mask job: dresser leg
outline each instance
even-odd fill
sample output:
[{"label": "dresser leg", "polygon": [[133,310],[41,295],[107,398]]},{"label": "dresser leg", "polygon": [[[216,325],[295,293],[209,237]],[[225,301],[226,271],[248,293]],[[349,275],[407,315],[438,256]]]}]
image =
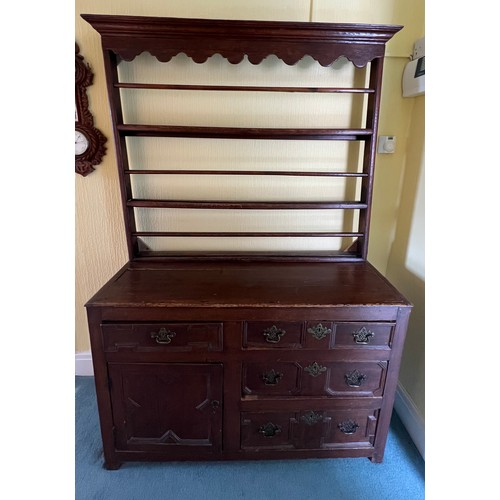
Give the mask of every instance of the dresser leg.
[{"label": "dresser leg", "polygon": [[117,470],[121,467],[122,463],[123,462],[117,462],[105,461],[103,465],[103,467],[107,470]]},{"label": "dresser leg", "polygon": [[373,463],[382,463],[383,461],[383,453],[381,454],[375,453],[373,456],[369,457],[369,460]]}]

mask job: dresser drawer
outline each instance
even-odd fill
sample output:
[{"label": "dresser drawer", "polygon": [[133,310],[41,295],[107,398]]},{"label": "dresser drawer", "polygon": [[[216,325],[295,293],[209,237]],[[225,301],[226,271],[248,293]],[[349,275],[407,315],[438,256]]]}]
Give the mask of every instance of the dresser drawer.
[{"label": "dresser drawer", "polygon": [[287,322],[257,321],[255,322],[245,322],[243,329],[243,348],[282,348],[293,349],[297,348],[316,349],[329,349],[333,347],[335,335],[335,324],[331,321],[305,321]]},{"label": "dresser drawer", "polygon": [[386,379],[387,367],[387,362],[358,362],[354,361],[344,362],[319,362],[312,360],[305,362],[294,362],[242,363],[242,396],[249,396],[278,397],[295,395],[308,396],[349,396],[372,397],[382,396]]},{"label": "dresser drawer", "polygon": [[243,349],[274,349],[278,348],[291,349],[313,349],[320,350],[340,348],[349,348],[362,349],[367,348],[390,349],[392,342],[392,337],[394,329],[394,323],[348,321],[350,322],[337,322],[321,320],[310,320],[306,321],[286,322],[261,321],[249,322],[243,322],[243,336],[242,345]]},{"label": "dresser drawer", "polygon": [[289,412],[270,412],[254,413],[246,412],[241,414],[241,449],[246,450],[269,449],[279,450],[292,449],[327,449],[358,446],[372,446],[375,432],[379,410],[335,410],[329,411],[312,409],[307,411]]},{"label": "dresser drawer", "polygon": [[105,352],[129,351],[136,352],[154,352],[159,351],[180,352],[203,351],[223,351],[223,323],[191,323],[173,322],[171,323],[110,324],[102,324],[101,327],[103,335],[104,347]]},{"label": "dresser drawer", "polygon": [[390,348],[392,343],[392,337],[394,329],[394,324],[390,323],[377,323],[355,322],[336,323],[335,342],[335,347],[363,348]]},{"label": "dresser drawer", "polygon": [[243,329],[243,348],[279,348],[294,349],[302,347],[303,327],[303,322],[288,322],[257,321],[253,322],[244,322]]}]

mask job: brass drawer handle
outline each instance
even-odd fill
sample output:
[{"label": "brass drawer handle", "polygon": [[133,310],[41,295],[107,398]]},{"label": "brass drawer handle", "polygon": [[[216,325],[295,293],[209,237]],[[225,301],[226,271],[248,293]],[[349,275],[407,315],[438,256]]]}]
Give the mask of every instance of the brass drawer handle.
[{"label": "brass drawer handle", "polygon": [[274,325],[264,330],[263,334],[265,337],[267,342],[272,343],[278,343],[281,339],[281,337],[285,335],[286,331],[278,328]]},{"label": "brass drawer handle", "polygon": [[374,332],[373,332],[365,327],[360,328],[362,329],[356,331],[352,333],[354,341],[357,344],[361,344],[365,345],[369,343],[371,339],[375,336]]},{"label": "brass drawer handle", "polygon": [[159,344],[169,344],[171,343],[171,339],[176,336],[176,333],[167,329],[163,327],[158,331],[160,332],[151,332],[151,338],[157,340],[155,341]]},{"label": "brass drawer handle", "polygon": [[313,411],[307,411],[301,418],[302,421],[307,425],[311,426],[323,421],[323,415],[320,413],[316,413]]},{"label": "brass drawer handle", "polygon": [[265,437],[273,437],[280,433],[281,433],[281,427],[272,423],[273,422],[268,422],[268,423],[264,425],[259,428],[259,433],[260,433]]},{"label": "brass drawer handle", "polygon": [[307,373],[313,377],[317,377],[323,373],[327,370],[327,368],[321,365],[316,362],[314,362],[314,363],[308,366],[304,369]]},{"label": "brass drawer handle", "polygon": [[283,376],[283,374],[275,371],[273,368],[272,370],[266,373],[262,374],[262,380],[264,381],[265,385],[276,385],[280,380]]},{"label": "brass drawer handle", "polygon": [[327,336],[327,335],[332,333],[332,329],[326,327],[319,323],[319,324],[313,327],[308,328],[307,331],[309,333],[317,340],[321,340]]},{"label": "brass drawer handle", "polygon": [[359,427],[360,426],[356,422],[351,420],[347,420],[338,424],[338,429],[339,427],[340,431],[347,435],[351,435],[355,433]]},{"label": "brass drawer handle", "polygon": [[362,384],[366,379],[366,375],[360,372],[356,369],[351,372],[344,375],[344,378],[347,385],[351,387],[360,387]]}]

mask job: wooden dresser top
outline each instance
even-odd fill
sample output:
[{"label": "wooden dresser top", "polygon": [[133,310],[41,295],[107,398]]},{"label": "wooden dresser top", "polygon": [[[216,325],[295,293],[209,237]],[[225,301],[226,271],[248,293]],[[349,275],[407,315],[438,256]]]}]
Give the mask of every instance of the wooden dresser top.
[{"label": "wooden dresser top", "polygon": [[409,302],[368,262],[342,263],[291,263],[229,262],[225,263],[197,262],[186,263],[128,264],[102,287],[88,302],[85,306],[116,307],[248,307],[252,308],[297,307],[380,306],[410,306]]}]

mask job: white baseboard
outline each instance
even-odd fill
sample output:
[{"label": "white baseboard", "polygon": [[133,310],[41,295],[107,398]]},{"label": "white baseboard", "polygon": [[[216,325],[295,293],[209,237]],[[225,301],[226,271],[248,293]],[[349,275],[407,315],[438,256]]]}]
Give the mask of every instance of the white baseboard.
[{"label": "white baseboard", "polygon": [[90,352],[81,352],[75,354],[75,374],[78,376],[93,376],[94,374],[93,370],[92,357]]},{"label": "white baseboard", "polygon": [[425,422],[410,396],[404,388],[398,383],[395,399],[394,408],[422,457],[425,461]]}]

